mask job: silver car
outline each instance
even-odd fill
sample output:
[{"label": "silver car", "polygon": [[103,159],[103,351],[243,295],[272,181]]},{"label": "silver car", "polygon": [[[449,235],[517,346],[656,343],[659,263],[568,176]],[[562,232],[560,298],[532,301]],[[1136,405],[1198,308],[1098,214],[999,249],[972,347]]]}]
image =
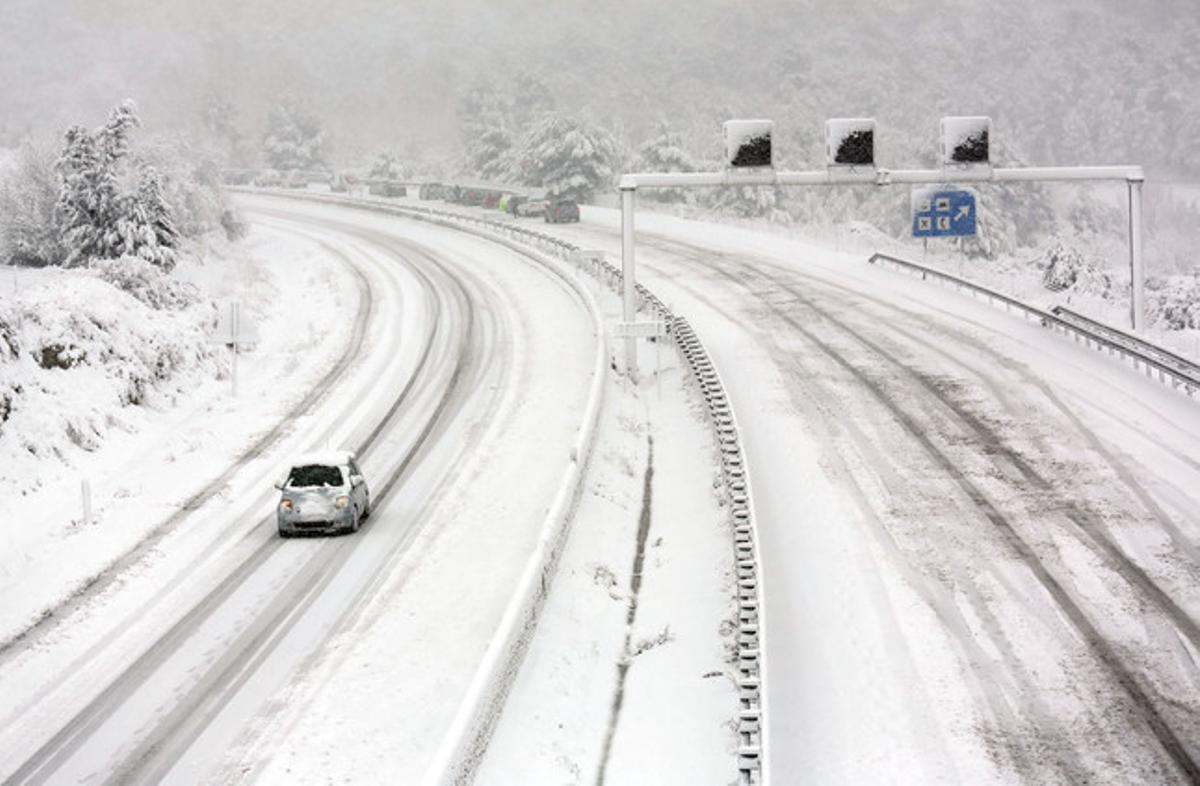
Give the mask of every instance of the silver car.
[{"label": "silver car", "polygon": [[285,479],[275,485],[282,493],[277,509],[278,530],[281,537],[304,533],[356,532],[370,513],[369,489],[351,451],[334,451],[326,453],[303,457],[293,463]]}]

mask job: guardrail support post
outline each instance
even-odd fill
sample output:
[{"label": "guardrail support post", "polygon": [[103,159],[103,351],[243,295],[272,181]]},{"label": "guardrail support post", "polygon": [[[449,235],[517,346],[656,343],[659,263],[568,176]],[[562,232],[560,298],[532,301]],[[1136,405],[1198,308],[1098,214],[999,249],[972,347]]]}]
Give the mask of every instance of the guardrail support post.
[{"label": "guardrail support post", "polygon": [[1135,333],[1143,333],[1145,316],[1144,287],[1145,278],[1143,256],[1143,178],[1130,176],[1127,181],[1129,204],[1129,235],[1131,278],[1131,326]]},{"label": "guardrail support post", "polygon": [[[621,187],[622,264],[623,284],[623,322],[630,325],[636,320],[636,294],[634,245],[634,210],[636,189],[631,187]],[[626,369],[631,380],[636,381],[638,372],[636,339],[628,335],[625,339]]]}]

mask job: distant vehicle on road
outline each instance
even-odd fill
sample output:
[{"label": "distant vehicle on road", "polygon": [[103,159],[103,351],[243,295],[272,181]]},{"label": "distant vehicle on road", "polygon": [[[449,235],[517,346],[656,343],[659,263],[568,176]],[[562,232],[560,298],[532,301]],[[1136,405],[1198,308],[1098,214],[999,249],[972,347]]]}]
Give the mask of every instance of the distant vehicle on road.
[{"label": "distant vehicle on road", "polygon": [[407,189],[403,184],[392,181],[376,181],[369,184],[368,190],[370,195],[388,197],[403,197],[407,195]]},{"label": "distant vehicle on road", "polygon": [[574,201],[566,200],[556,200],[548,203],[545,210],[544,219],[547,223],[553,223],[576,222],[580,221],[580,213],[578,205]]},{"label": "distant vehicle on road", "polygon": [[430,200],[444,198],[442,185],[437,183],[424,183],[419,186],[418,197],[422,200]]},{"label": "distant vehicle on road", "polygon": [[253,185],[260,187],[277,187],[283,184],[283,177],[279,171],[267,169],[260,172],[253,180]]},{"label": "distant vehicle on road", "polygon": [[521,216],[531,216],[544,215],[546,210],[547,204],[545,200],[537,199],[530,199],[518,203],[515,208],[516,215]]},{"label": "distant vehicle on road", "polygon": [[275,485],[282,492],[277,508],[277,527],[281,537],[310,533],[356,532],[370,513],[369,489],[351,451],[333,451],[301,457],[292,464],[284,480]]}]

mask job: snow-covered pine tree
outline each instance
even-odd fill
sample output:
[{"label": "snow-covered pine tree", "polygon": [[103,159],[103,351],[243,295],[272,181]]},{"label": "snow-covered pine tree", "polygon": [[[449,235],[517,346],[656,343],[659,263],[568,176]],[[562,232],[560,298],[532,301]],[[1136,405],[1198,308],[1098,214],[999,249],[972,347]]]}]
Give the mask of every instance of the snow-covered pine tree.
[{"label": "snow-covered pine tree", "polygon": [[620,159],[620,150],[615,140],[606,130],[579,120],[556,114],[547,114],[532,127],[522,142],[515,172],[526,185],[545,187],[548,193],[563,198],[585,201],[590,200],[598,190],[612,188],[616,165]]},{"label": "snow-covered pine tree", "polygon": [[[656,136],[644,142],[638,147],[635,165],[635,169],[640,172],[697,172],[697,163],[684,147],[680,135],[670,130],[665,122],[660,122]],[[684,203],[688,201],[689,191],[679,188],[647,189],[646,198],[667,203]]]},{"label": "snow-covered pine tree", "polygon": [[83,126],[72,126],[65,134],[63,150],[56,165],[61,183],[55,211],[63,242],[67,250],[64,264],[69,267],[85,264],[90,257],[102,255],[104,247],[104,224],[111,217],[116,199],[114,179],[102,176],[105,165],[93,135]]},{"label": "snow-covered pine tree", "polygon": [[176,252],[179,242],[179,236],[170,207],[165,198],[161,176],[154,166],[143,163],[139,168],[139,186],[133,201],[138,209],[138,216],[148,231],[137,233],[143,241],[140,246],[124,249],[125,253],[138,256],[167,271],[173,270],[176,260]]},{"label": "snow-covered pine tree", "polygon": [[161,177],[153,166],[144,163],[139,170],[137,188],[131,192],[122,188],[132,129],[139,125],[133,102],[126,101],[114,109],[105,125],[93,132],[78,126],[68,130],[63,151],[56,166],[61,182],[56,213],[68,253],[66,265],[90,264],[94,260],[114,259],[127,255],[139,257],[165,270],[174,267],[178,235],[170,209],[163,192]]}]

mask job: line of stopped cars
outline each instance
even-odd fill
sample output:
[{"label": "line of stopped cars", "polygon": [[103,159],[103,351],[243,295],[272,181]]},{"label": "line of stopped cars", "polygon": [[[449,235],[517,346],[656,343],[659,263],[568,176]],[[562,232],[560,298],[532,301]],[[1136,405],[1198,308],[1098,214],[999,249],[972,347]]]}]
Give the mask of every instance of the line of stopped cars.
[{"label": "line of stopped cars", "polygon": [[499,210],[520,217],[542,217],[548,223],[578,222],[581,218],[578,202],[553,193],[541,196],[517,188],[486,184],[450,184],[435,182],[416,183],[377,178],[364,178],[345,172],[293,171],[228,169],[221,174],[226,185],[251,185],[268,188],[327,189],[335,193],[363,192],[380,197],[406,197],[415,185],[420,200],[442,200],[451,203]]},{"label": "line of stopped cars", "polygon": [[494,209],[516,216],[542,216],[547,223],[579,222],[580,217],[579,206],[575,201],[551,195],[541,198],[502,188],[490,186],[470,186],[433,183],[423,183],[418,190],[418,198],[424,200],[438,199],[456,204]]}]

